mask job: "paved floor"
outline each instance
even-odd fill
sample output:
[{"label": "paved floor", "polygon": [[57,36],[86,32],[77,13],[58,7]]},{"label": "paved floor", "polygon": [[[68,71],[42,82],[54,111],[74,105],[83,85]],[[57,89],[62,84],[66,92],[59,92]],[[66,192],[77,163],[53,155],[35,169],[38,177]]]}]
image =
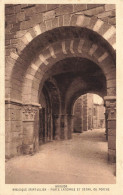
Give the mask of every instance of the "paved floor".
[{"label": "paved floor", "polygon": [[22,156],[13,158],[6,162],[6,183],[17,184],[66,184],[111,184],[115,183],[114,169],[114,165],[108,163],[107,158],[107,142],[105,141],[104,130],[94,130],[86,132],[80,134],[74,134],[72,140],[56,141],[50,142],[41,146],[40,151],[36,154],[32,156]]}]

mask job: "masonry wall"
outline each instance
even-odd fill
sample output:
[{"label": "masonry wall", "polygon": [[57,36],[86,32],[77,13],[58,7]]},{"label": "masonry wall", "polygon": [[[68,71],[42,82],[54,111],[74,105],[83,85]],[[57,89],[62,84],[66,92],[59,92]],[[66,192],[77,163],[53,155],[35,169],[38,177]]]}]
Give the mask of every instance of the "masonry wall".
[{"label": "masonry wall", "polygon": [[90,129],[92,129],[93,125],[92,126],[93,114],[93,94],[88,94],[90,93],[83,95],[79,98],[76,101],[74,107],[74,132],[81,132],[86,131]]},{"label": "masonry wall", "polygon": [[17,154],[17,153],[20,154],[22,153],[22,148],[23,136],[23,130],[22,113],[22,109],[21,105],[17,104],[17,106],[14,102],[14,104],[9,103],[11,102],[6,102],[5,111],[6,116],[5,114],[6,121],[5,125],[6,133],[5,139],[6,143],[6,158],[10,158]]},{"label": "masonry wall", "polygon": [[[28,31],[30,31],[30,32],[33,37],[32,31],[31,31],[34,26],[40,22],[40,26],[42,33],[45,29],[49,30],[50,26],[54,26],[54,28],[57,23],[63,23],[67,25],[68,22],[73,13],[82,14],[83,14],[89,17],[93,17],[94,16],[104,21],[105,22],[115,26],[116,24],[115,11],[115,7],[114,5],[94,4],[80,4],[75,5],[69,4],[44,4],[40,5],[30,4],[17,4],[13,5],[11,4],[7,4],[5,8],[5,17],[6,21],[5,26],[5,31],[6,35],[5,37],[6,53],[6,57],[9,56],[9,55],[11,51],[16,52],[14,53],[19,52],[19,47],[17,52],[16,47],[16,45],[20,46],[20,48],[24,46],[23,45],[20,41],[19,43],[21,37]],[[9,68],[6,70],[9,71]]]},{"label": "masonry wall", "polygon": [[80,98],[76,100],[74,107],[74,122],[73,131],[76,132],[82,132],[83,130],[83,126],[82,119],[83,121],[82,117],[83,115],[82,111],[83,113],[82,102],[82,98]]},{"label": "masonry wall", "polygon": [[94,104],[93,109],[93,128],[96,128],[94,129],[99,128],[105,128],[105,110],[104,105],[100,104],[102,105],[96,104]]}]

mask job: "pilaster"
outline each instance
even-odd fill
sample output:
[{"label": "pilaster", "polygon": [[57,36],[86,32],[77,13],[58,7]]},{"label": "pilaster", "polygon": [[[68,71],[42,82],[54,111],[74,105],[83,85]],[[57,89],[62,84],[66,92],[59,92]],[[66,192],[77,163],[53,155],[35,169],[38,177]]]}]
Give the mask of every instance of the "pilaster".
[{"label": "pilaster", "polygon": [[54,128],[53,126],[54,130],[54,138],[55,140],[59,140],[60,138],[60,115],[58,114],[54,114],[53,116],[53,120]]},{"label": "pilaster", "polygon": [[23,153],[26,154],[31,154],[37,151],[39,146],[39,106],[28,104],[29,105],[25,104],[27,105],[23,105]]},{"label": "pilaster", "polygon": [[106,96],[104,99],[105,103],[107,118],[107,125],[108,141],[108,157],[109,161],[114,162],[116,162],[116,97],[114,96]]}]

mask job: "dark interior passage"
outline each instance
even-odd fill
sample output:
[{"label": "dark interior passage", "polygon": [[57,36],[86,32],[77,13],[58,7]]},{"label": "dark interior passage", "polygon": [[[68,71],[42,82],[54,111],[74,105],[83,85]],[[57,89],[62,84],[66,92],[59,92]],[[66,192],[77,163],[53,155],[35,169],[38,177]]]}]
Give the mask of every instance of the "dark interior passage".
[{"label": "dark interior passage", "polygon": [[[64,60],[60,61],[53,66],[49,71],[45,73],[47,78],[44,82],[44,84],[40,93],[40,102],[42,106],[41,112],[43,115],[40,119],[42,122],[40,124],[40,128],[39,132],[40,132],[39,140],[45,142],[50,141],[54,139],[58,139],[71,138],[72,134],[74,130],[73,123],[74,118],[73,107],[75,101],[77,97],[88,92],[95,92],[103,97],[106,93],[106,80],[101,68],[91,61],[83,58],[67,58]],[[83,104],[85,107],[83,108],[85,117],[88,117],[88,124],[85,118],[83,120],[83,130],[79,131],[87,130],[93,128],[95,128],[92,124],[91,114],[87,116],[87,113],[92,112],[93,108],[90,107],[87,112],[87,100],[86,95],[83,95]],[[92,99],[91,93],[87,95]],[[42,118],[45,119],[45,123],[43,119],[43,122]],[[91,103],[88,101],[89,105]]]}]

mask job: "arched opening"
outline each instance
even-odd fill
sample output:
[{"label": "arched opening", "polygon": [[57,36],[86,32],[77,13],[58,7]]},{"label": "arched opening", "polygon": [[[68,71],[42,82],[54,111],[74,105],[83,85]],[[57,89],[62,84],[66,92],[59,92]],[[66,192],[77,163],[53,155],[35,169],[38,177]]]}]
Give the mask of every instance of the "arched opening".
[{"label": "arched opening", "polygon": [[42,89],[42,92],[40,92],[40,103],[42,106],[42,107],[39,112],[39,119],[40,123],[39,130],[39,137],[40,143],[39,141],[40,145],[42,143],[41,139],[44,142],[50,141],[54,139],[57,139],[57,128],[55,122],[56,119],[59,114],[60,110],[60,99],[59,92],[54,79],[48,78],[50,79],[46,80]]},{"label": "arched opening", "polygon": [[[73,57],[71,58],[67,58],[56,63],[49,71],[45,73],[46,78],[48,78],[44,81],[44,85],[40,84],[40,89],[39,93],[41,98],[43,99],[42,94],[44,94],[44,89],[47,85],[47,94],[45,96],[46,102],[48,98],[49,99],[50,111],[49,115],[51,115],[52,121],[50,125],[52,128],[53,134],[51,139],[49,140],[56,139],[67,139],[71,138],[72,127],[71,127],[72,107],[76,97],[80,94],[83,94],[88,91],[93,91],[94,89],[97,93],[105,95],[106,93],[106,79],[103,72],[102,71],[96,64],[91,61],[84,58],[81,58]],[[45,117],[46,121],[45,123],[48,124],[48,117]],[[54,85],[53,83],[51,84],[52,81],[54,81]]]},{"label": "arched opening", "polygon": [[[37,151],[40,143],[55,139],[70,139],[71,137],[73,118],[72,120],[73,111],[72,111],[75,100],[81,95],[87,93],[96,93],[103,97],[115,95],[116,88],[115,77],[115,52],[108,42],[96,32],[84,27],[75,27],[71,26],[67,27],[59,27],[41,34],[32,40],[24,49],[16,60],[11,73],[10,82],[12,86],[6,94],[11,100],[11,102],[17,102],[22,109],[21,112],[20,124],[23,136],[18,146],[18,150],[13,152],[31,153],[29,151]],[[16,113],[18,109],[16,105],[14,109]],[[35,114],[40,117],[35,118]],[[29,129],[33,133],[29,134]]]},{"label": "arched opening", "polygon": [[[105,125],[106,121],[105,114],[104,100],[99,95],[90,93],[88,93],[86,94],[81,96],[75,101],[73,111],[74,118],[73,125],[73,132],[76,132],[81,133],[88,130],[99,129],[105,129]],[[105,131],[106,133],[106,130]]]},{"label": "arched opening", "polygon": [[[40,81],[43,85],[44,80],[50,76],[44,73],[49,71],[51,67],[58,62],[64,59],[74,57],[82,58],[86,58],[97,64],[102,70],[106,76],[109,80],[115,80],[115,52],[105,39],[95,32],[89,29],[81,27],[75,27],[69,26],[71,27],[62,27],[53,29],[42,34],[33,39],[23,50],[15,63],[13,68],[10,72],[11,76],[11,83],[13,87],[9,94],[8,92],[9,97],[15,99],[15,93],[18,91],[16,98],[16,100],[23,101],[23,103],[29,102],[39,103],[39,99],[38,95],[39,91],[39,87]],[[110,95],[115,92],[113,88],[112,90],[108,90],[108,94]],[[15,85],[15,81],[19,81],[16,83]],[[26,98],[28,94],[28,99]],[[37,84],[37,89],[36,86],[36,82]],[[27,90],[28,87],[28,92]]]}]

